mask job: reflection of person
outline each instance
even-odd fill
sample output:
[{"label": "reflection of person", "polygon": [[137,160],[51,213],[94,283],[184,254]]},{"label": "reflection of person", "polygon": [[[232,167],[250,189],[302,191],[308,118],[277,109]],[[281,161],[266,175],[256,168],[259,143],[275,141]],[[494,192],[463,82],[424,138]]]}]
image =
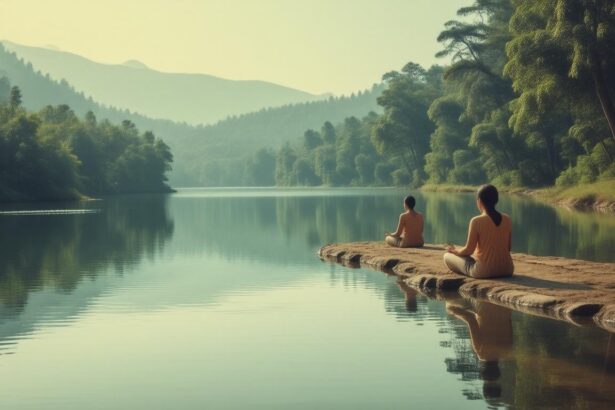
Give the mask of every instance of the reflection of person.
[{"label": "reflection of person", "polygon": [[453,246],[449,247],[444,255],[444,262],[451,271],[464,275],[477,278],[484,278],[510,276],[514,271],[514,267],[510,253],[512,226],[511,221],[508,215],[499,213],[495,208],[499,196],[496,187],[492,185],[483,185],[477,192],[477,206],[482,214],[471,219],[469,226],[469,231],[466,245],[462,248],[458,249]]},{"label": "reflection of person", "polygon": [[500,375],[499,361],[511,352],[513,342],[511,316],[511,310],[488,302],[476,301],[474,309],[470,309],[447,301],[447,312],[465,322],[469,329],[473,349],[480,361],[480,374],[483,381],[483,393],[486,398],[501,397],[501,387],[498,382]]},{"label": "reflection of person", "polygon": [[412,196],[407,196],[404,200],[404,206],[405,212],[400,215],[397,229],[395,233],[391,233],[385,232],[385,242],[391,246],[403,248],[412,247],[422,247],[424,243],[423,238],[423,228],[424,222],[422,214],[419,213],[414,210],[416,199]]},{"label": "reflection of person", "polygon": [[404,292],[405,298],[405,307],[408,312],[415,312],[418,310],[417,299],[417,291],[408,286],[401,278],[397,282],[399,289]]}]

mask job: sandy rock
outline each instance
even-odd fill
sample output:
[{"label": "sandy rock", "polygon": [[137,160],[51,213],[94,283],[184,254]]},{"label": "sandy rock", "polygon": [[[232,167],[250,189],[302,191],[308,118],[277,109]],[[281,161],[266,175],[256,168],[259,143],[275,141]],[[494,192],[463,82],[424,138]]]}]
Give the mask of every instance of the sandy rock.
[{"label": "sandy rock", "polygon": [[320,258],[343,263],[370,267],[400,276],[409,286],[426,291],[454,290],[464,297],[485,299],[523,312],[556,318],[578,324],[583,324],[592,319],[605,329],[615,332],[615,264],[593,262],[556,257],[540,257],[516,253],[512,254],[516,274],[509,278],[485,279],[475,279],[451,273],[443,263],[444,246],[438,245],[427,245],[422,248],[393,248],[382,242],[354,242],[323,246],[319,251]]}]

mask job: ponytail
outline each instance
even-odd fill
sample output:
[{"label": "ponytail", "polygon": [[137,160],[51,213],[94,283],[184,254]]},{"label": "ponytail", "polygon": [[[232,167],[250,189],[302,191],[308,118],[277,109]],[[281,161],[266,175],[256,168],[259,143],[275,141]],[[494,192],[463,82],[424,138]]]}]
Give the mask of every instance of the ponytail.
[{"label": "ponytail", "polygon": [[483,205],[485,210],[488,215],[492,220],[496,226],[500,225],[502,221],[502,216],[495,208],[496,203],[497,205],[499,199],[499,195],[496,187],[492,185],[488,184],[480,187],[476,195]]}]

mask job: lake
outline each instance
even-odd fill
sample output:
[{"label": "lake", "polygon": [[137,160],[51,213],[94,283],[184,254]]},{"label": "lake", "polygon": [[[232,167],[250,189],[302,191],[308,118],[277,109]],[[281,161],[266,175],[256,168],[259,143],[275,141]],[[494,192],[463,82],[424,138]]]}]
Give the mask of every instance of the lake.
[{"label": "lake", "polygon": [[[390,189],[184,189],[173,195],[134,195],[80,203],[5,204],[0,207],[0,409],[278,409],[469,408],[606,408],[615,406],[615,341],[612,334],[593,326],[578,327],[563,322],[523,314],[483,302],[469,301],[448,293],[430,299],[413,291],[386,274],[365,269],[352,269],[320,261],[315,253],[321,245],[336,241],[381,239],[384,230],[394,230],[405,191]],[[499,208],[513,217],[513,251],[541,255],[555,255],[615,263],[615,217],[556,209],[524,198],[504,196]],[[464,243],[469,219],[477,212],[472,194],[417,193],[417,209],[426,215],[425,240],[432,243]]]}]

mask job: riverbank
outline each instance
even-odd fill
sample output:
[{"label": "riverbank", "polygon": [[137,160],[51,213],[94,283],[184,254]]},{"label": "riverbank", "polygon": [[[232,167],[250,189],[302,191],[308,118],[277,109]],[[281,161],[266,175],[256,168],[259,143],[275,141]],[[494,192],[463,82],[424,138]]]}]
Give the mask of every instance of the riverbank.
[{"label": "riverbank", "polygon": [[594,322],[605,329],[615,333],[615,264],[593,262],[556,257],[540,257],[518,253],[512,253],[516,273],[512,278],[489,279],[475,279],[451,273],[443,263],[444,246],[438,245],[428,245],[419,249],[407,249],[393,248],[382,242],[354,242],[326,245],[318,251],[322,259],[353,266],[365,266],[397,275],[410,286],[425,290],[453,290],[465,297],[483,299],[524,312],[568,321],[577,324]]},{"label": "riverbank", "polygon": [[[568,187],[554,187],[534,189],[530,188],[517,188],[497,187],[503,193],[527,196],[543,202],[571,209],[588,211],[595,211],[609,213],[615,213],[615,179]],[[433,184],[427,184],[419,188],[423,191],[428,192],[476,192],[478,186],[467,185]]]}]

